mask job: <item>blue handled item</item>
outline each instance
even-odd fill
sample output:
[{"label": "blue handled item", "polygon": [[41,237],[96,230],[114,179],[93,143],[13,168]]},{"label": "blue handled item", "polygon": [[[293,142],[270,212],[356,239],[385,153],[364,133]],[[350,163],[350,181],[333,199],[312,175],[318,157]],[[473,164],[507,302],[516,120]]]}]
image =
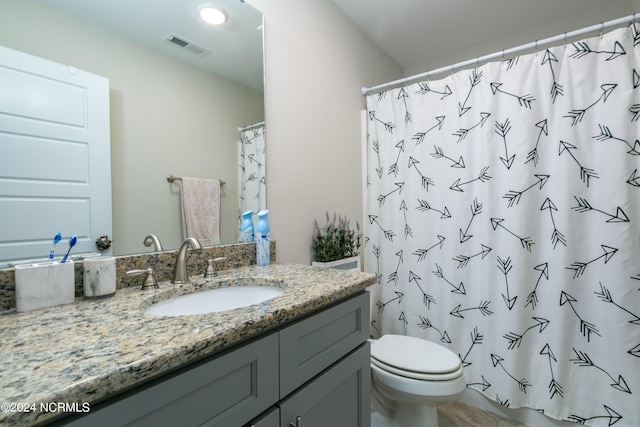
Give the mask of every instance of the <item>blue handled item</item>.
[{"label": "blue handled item", "polygon": [[268,210],[263,210],[258,213],[258,221],[255,229],[256,251],[256,264],[262,266],[270,264],[270,226],[268,220]]},{"label": "blue handled item", "polygon": [[49,255],[49,259],[53,259],[54,257],[55,248],[57,244],[58,243],[59,243],[62,238],[62,236],[61,232],[58,232],[54,237],[53,242],[53,246],[51,250]]},{"label": "blue handled item", "polygon": [[68,257],[71,250],[75,245],[77,242],[77,235],[73,235],[69,240],[69,248],[67,252],[61,261],[61,263],[65,263]]},{"label": "blue handled item", "polygon": [[240,238],[239,240],[241,243],[252,242],[254,241],[254,228],[252,220],[253,210],[248,210],[242,214],[242,220],[240,228]]}]

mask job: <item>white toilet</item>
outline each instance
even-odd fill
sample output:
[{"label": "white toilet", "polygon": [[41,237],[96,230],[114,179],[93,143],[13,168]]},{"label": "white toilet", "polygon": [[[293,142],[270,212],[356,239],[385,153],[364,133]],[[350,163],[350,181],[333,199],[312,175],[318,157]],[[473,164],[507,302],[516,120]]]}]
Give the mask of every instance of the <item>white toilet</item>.
[{"label": "white toilet", "polygon": [[[466,385],[463,375],[462,365],[459,357],[447,348],[429,341],[413,337],[389,334],[383,336],[377,340],[371,340],[372,404],[373,418],[381,416],[377,412],[384,412],[386,422],[395,427],[438,427],[438,422],[436,405],[457,400],[464,392]],[[372,427],[377,424],[372,420]]]}]

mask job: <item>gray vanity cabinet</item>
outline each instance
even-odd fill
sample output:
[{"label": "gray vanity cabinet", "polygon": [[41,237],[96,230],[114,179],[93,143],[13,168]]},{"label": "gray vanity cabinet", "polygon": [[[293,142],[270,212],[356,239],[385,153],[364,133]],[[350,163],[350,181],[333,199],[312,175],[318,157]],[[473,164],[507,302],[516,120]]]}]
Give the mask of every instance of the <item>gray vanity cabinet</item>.
[{"label": "gray vanity cabinet", "polygon": [[143,426],[280,427],[370,427],[369,395],[370,391],[369,350],[369,293],[364,292],[321,311],[309,315],[230,349],[221,352],[101,403],[93,405],[90,414],[77,419],[65,418],[57,420],[54,425],[99,427],[104,426]]},{"label": "gray vanity cabinet", "polygon": [[280,361],[280,407],[281,427],[362,427],[370,425],[370,367],[369,330],[369,293],[361,295],[286,327],[279,332]]}]

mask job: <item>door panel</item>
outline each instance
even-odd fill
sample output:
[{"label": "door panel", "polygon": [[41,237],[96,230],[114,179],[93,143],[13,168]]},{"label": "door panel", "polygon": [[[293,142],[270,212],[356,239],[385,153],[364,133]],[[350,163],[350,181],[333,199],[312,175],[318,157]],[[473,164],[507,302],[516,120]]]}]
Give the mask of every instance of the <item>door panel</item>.
[{"label": "door panel", "polygon": [[105,78],[0,46],[0,210],[2,217],[0,224],[0,267],[17,260],[46,258],[50,252],[53,236],[61,231],[64,239],[57,254],[62,255],[66,250],[66,239],[76,233],[79,241],[71,253],[98,252],[94,241],[102,235],[112,236],[109,113],[109,83]]}]

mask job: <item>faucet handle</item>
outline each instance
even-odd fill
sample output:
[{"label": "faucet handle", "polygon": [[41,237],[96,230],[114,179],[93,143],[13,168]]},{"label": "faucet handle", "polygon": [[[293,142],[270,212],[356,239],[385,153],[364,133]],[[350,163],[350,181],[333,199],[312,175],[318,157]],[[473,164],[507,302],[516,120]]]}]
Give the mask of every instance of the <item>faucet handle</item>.
[{"label": "faucet handle", "polygon": [[217,276],[217,272],[214,267],[213,263],[223,261],[227,259],[226,257],[219,257],[217,258],[208,260],[208,265],[204,274],[204,279],[209,280],[213,279],[213,277]]},{"label": "faucet handle", "polygon": [[140,289],[142,290],[151,289],[158,289],[159,287],[152,268],[149,267],[146,269],[130,270],[125,273],[128,276],[136,276],[146,274],[144,282]]}]

